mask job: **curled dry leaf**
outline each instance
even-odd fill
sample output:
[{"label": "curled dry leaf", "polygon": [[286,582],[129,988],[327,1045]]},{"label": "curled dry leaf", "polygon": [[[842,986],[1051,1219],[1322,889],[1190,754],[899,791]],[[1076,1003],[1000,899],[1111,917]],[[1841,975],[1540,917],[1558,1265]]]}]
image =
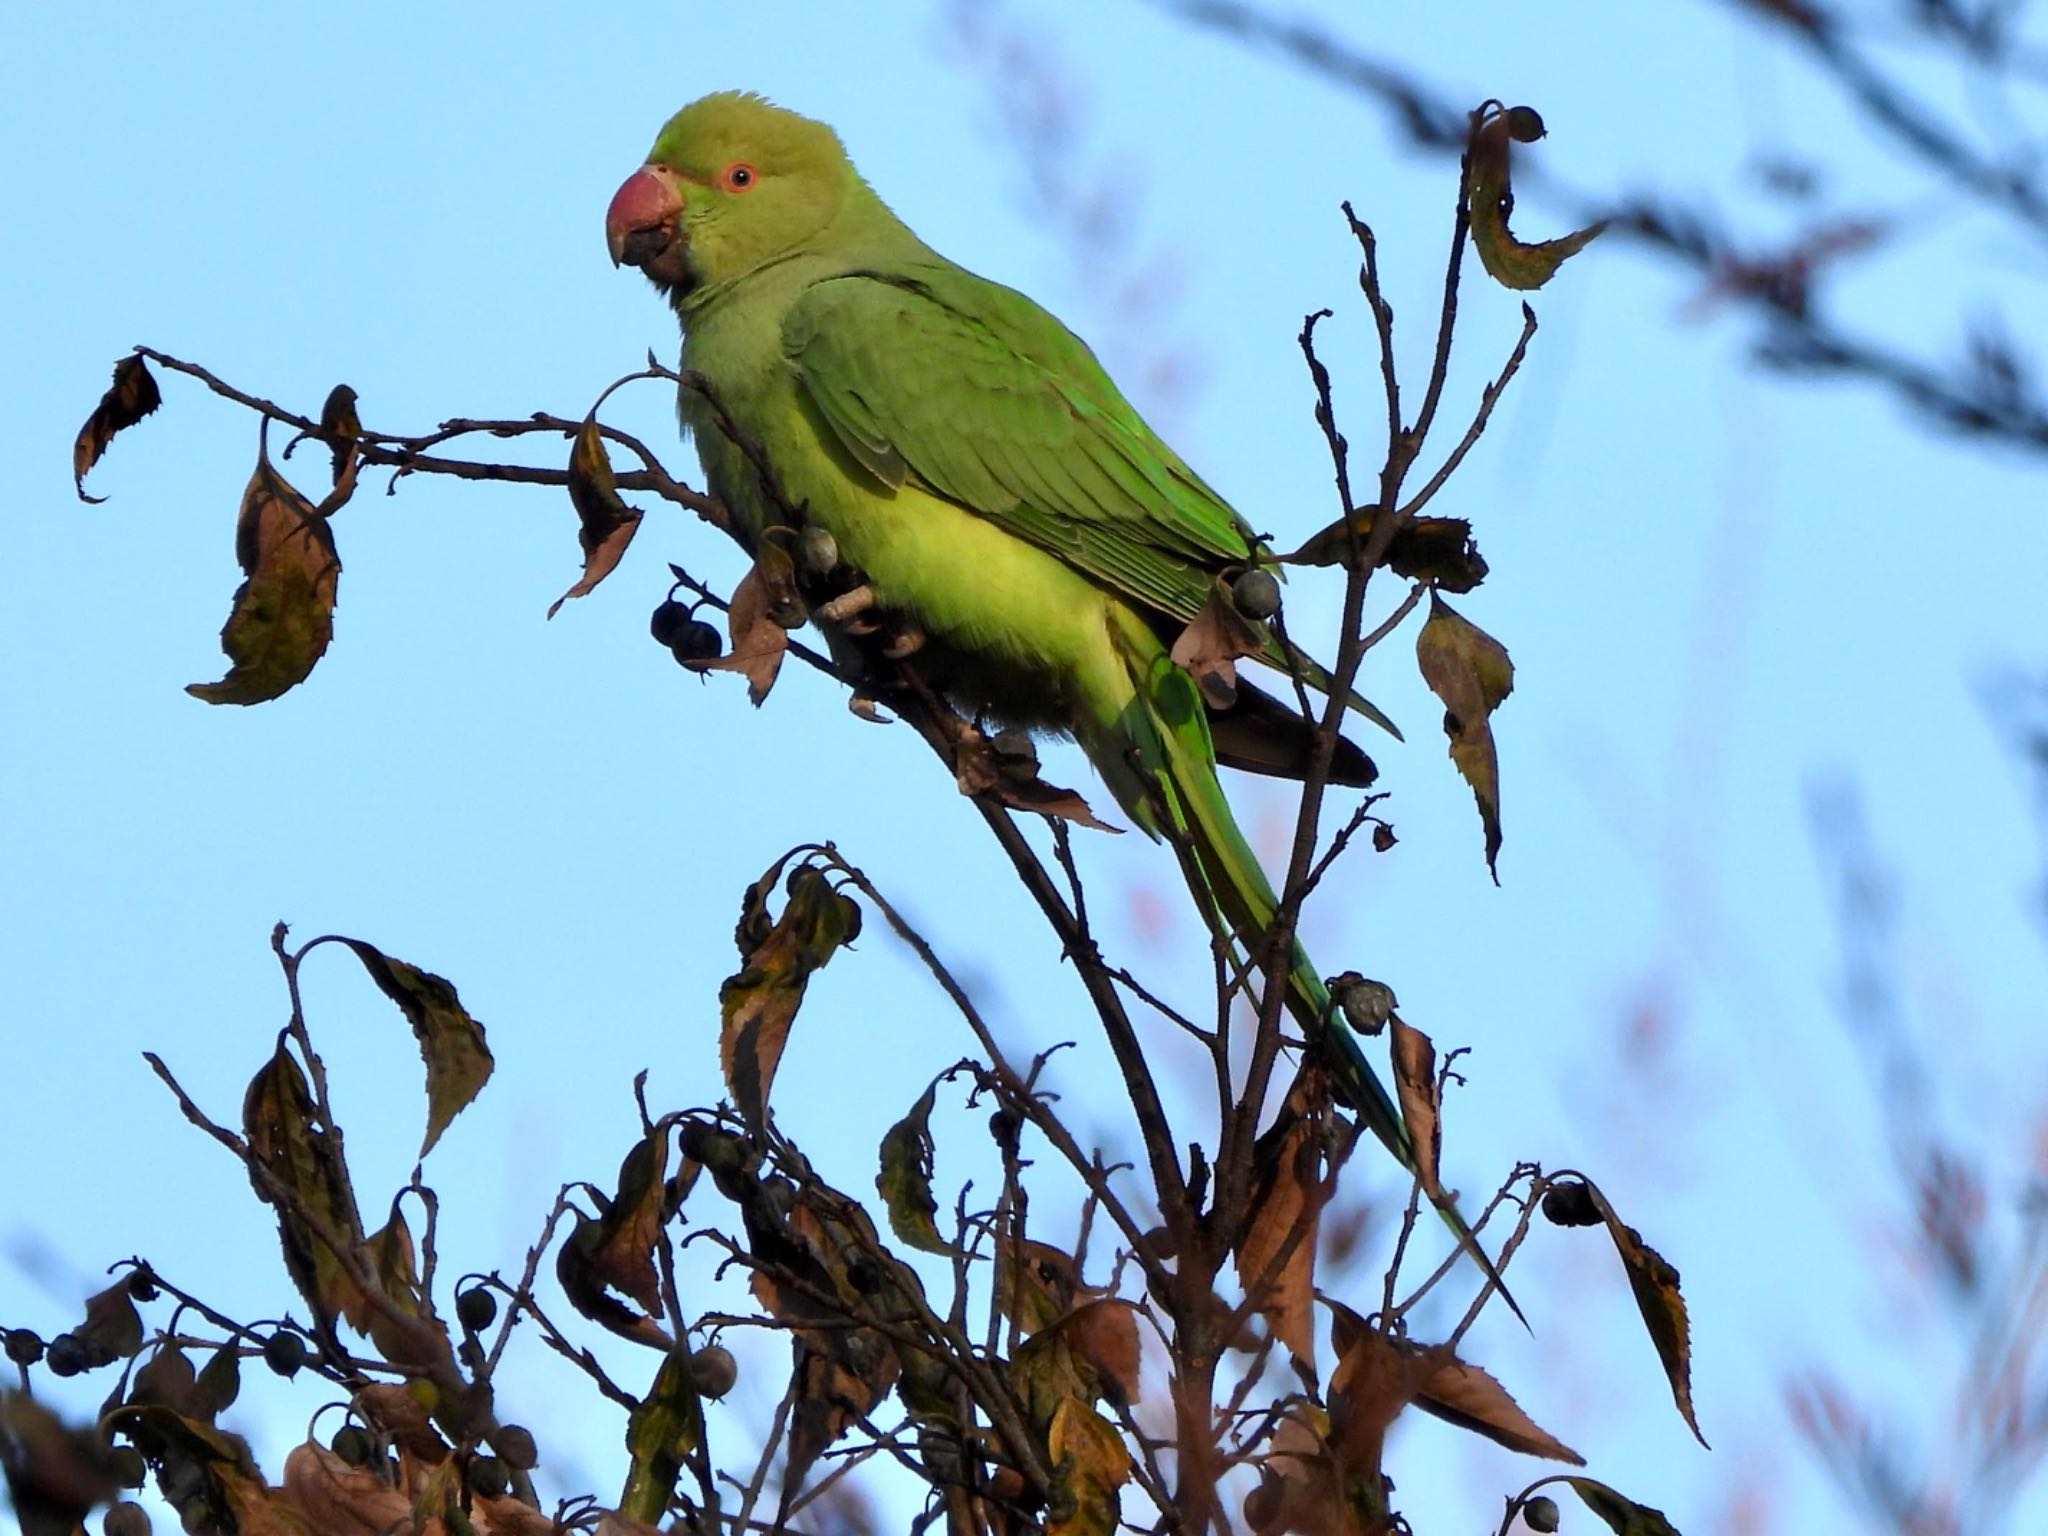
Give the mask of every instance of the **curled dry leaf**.
[{"label": "curled dry leaf", "polygon": [[1409,1403],[1516,1451],[1583,1465],[1583,1458],[1531,1421],[1501,1384],[1487,1372],[1458,1358],[1447,1345],[1417,1345],[1390,1337],[1340,1308],[1332,1334],[1341,1358],[1330,1384],[1331,1441],[1339,1470],[1347,1478],[1377,1475],[1386,1430]]},{"label": "curled dry leaf", "polygon": [[1082,797],[1074,791],[1052,785],[1038,776],[1037,754],[1026,745],[1022,750],[1013,749],[1000,738],[994,741],[969,733],[955,743],[955,779],[963,795],[992,798],[1004,805],[1112,833],[1120,833],[1122,829],[1097,818]]},{"label": "curled dry leaf", "polygon": [[210,1422],[235,1402],[240,1390],[240,1357],[234,1345],[224,1345],[214,1350],[211,1357],[195,1378],[187,1416]]},{"label": "curled dry leaf", "polygon": [[483,1027],[463,1008],[455,986],[444,978],[388,955],[364,941],[346,938],[340,941],[355,953],[379,989],[401,1009],[415,1033],[427,1071],[428,1125],[419,1156],[425,1157],[447,1126],[478,1094],[491,1075],[495,1063],[486,1043]]},{"label": "curled dry leaf", "polygon": [[880,1166],[875,1184],[886,1205],[891,1230],[904,1242],[923,1251],[952,1256],[960,1251],[943,1239],[936,1226],[937,1203],[931,1187],[934,1149],[928,1122],[934,1106],[936,1080],[923,1093],[911,1110],[886,1133],[880,1145]]},{"label": "curled dry leaf", "polygon": [[573,1228],[556,1253],[556,1274],[566,1296],[581,1315],[621,1337],[659,1350],[670,1350],[674,1344],[660,1324],[627,1306],[609,1292],[605,1275],[596,1264],[595,1255],[607,1236],[602,1222],[578,1214]]},{"label": "curled dry leaf", "polygon": [[85,1306],[83,1323],[71,1332],[84,1351],[88,1364],[93,1368],[112,1363],[115,1359],[134,1356],[143,1345],[144,1329],[127,1281],[123,1278],[89,1298]]},{"label": "curled dry leaf", "polygon": [[1104,1297],[1081,1305],[1053,1327],[1092,1371],[1097,1394],[1116,1406],[1138,1401],[1141,1391],[1140,1366],[1140,1340],[1135,1305],[1119,1297]]},{"label": "curled dry leaf", "polygon": [[1526,244],[1514,235],[1508,225],[1514,206],[1510,167],[1512,145],[1543,136],[1541,118],[1526,106],[1503,110],[1496,105],[1482,111],[1474,124],[1467,156],[1467,185],[1473,242],[1488,273],[1504,286],[1518,290],[1537,289],[1549,281],[1563,261],[1584,247],[1607,226],[1604,220],[1557,239]]},{"label": "curled dry leaf", "polygon": [[258,465],[243,495],[235,548],[245,579],[238,589],[220,641],[232,667],[219,683],[189,685],[186,692],[209,703],[249,705],[275,699],[305,679],[329,646],[341,564],[326,516],[344,501],[353,479],[345,479],[319,510],[278,474],[260,447]]},{"label": "curled dry leaf", "polygon": [[755,565],[734,589],[727,615],[730,645],[724,657],[688,664],[697,671],[734,671],[747,678],[750,702],[759,707],[772,688],[787,651],[789,630],[774,619],[770,610],[775,600],[773,575],[763,576],[763,558],[772,566],[774,545],[765,543]]},{"label": "curled dry leaf", "polygon": [[[788,897],[780,918],[749,950],[743,937],[744,966],[721,986],[721,1058],[729,1093],[751,1125],[765,1122],[769,1092],[795,1016],[811,978],[859,929],[859,906],[834,889],[824,872],[805,864],[790,876]],[[742,934],[748,930],[749,918],[743,914]]]},{"label": "curled dry leaf", "polygon": [[1399,1105],[1416,1157],[1416,1174],[1424,1193],[1434,1202],[1442,1198],[1440,1167],[1442,1137],[1440,1097],[1434,1046],[1427,1035],[1404,1022],[1397,1014],[1391,1014],[1391,1056]]},{"label": "curled dry leaf", "polygon": [[1328,1194],[1321,1179],[1322,1138],[1314,1118],[1303,1111],[1297,1089],[1255,1147],[1250,1217],[1235,1254],[1238,1279],[1277,1339],[1302,1363],[1314,1367],[1314,1280],[1319,1220]]},{"label": "curled dry leaf", "polygon": [[1338,1345],[1339,1360],[1327,1390],[1330,1453],[1340,1481],[1377,1486],[1387,1430],[1414,1396],[1412,1356],[1381,1331],[1366,1326]]},{"label": "curled dry leaf", "polygon": [[[385,1227],[365,1239],[361,1251],[386,1300],[410,1319],[424,1319],[432,1314],[420,1288],[413,1238],[396,1201]],[[444,1345],[437,1331],[429,1344],[351,1287],[343,1316],[354,1328],[372,1339],[388,1363],[424,1367],[438,1363]]]},{"label": "curled dry leaf", "polygon": [[346,1242],[360,1242],[361,1223],[346,1164],[330,1128],[323,1126],[303,1072],[281,1034],[272,1058],[253,1078],[244,1097],[243,1122],[251,1161],[292,1192],[297,1202],[275,1201],[252,1167],[251,1181],[259,1197],[276,1206],[281,1244],[287,1269],[314,1315],[329,1323],[341,1316],[362,1317],[367,1303],[331,1248],[315,1235],[315,1221]]},{"label": "curled dry leaf", "polygon": [[546,615],[551,620],[567,600],[587,595],[615,569],[630,544],[642,519],[642,513],[624,502],[618,493],[615,473],[594,415],[586,418],[576,436],[568,467],[568,490],[579,519],[579,541],[584,557],[584,570],[578,581],[550,606]]},{"label": "curled dry leaf", "polygon": [[146,1362],[135,1372],[128,1398],[129,1404],[136,1407],[156,1405],[184,1417],[200,1417],[193,1412],[193,1396],[197,1381],[197,1374],[188,1355],[176,1344],[163,1344],[154,1351]]},{"label": "curled dry leaf", "polygon": [[656,1127],[634,1145],[621,1164],[616,1194],[602,1215],[591,1261],[600,1276],[614,1289],[636,1301],[650,1315],[659,1311],[661,1300],[655,1250],[664,1220],[665,1180],[669,1136],[666,1127]]},{"label": "curled dry leaf", "polygon": [[[1464,519],[1423,516],[1411,518],[1390,540],[1383,563],[1396,574],[1410,580],[1427,580],[1440,590],[1456,593],[1469,592],[1483,581],[1489,569],[1472,536],[1470,523]],[[1295,552],[1285,557],[1286,563],[1325,566],[1348,564],[1354,547],[1361,547],[1371,534],[1376,508],[1364,507],[1316,532]]]},{"label": "curled dry leaf", "polygon": [[312,1530],[337,1536],[381,1536],[405,1523],[411,1515],[412,1500],[369,1468],[353,1468],[328,1449],[309,1439],[292,1450],[285,1460],[279,1501],[300,1515]]},{"label": "curled dry leaf", "polygon": [[1236,659],[1264,654],[1268,643],[1264,631],[1239,611],[1232,599],[1230,586],[1220,579],[1214,585],[1202,610],[1183,630],[1171,649],[1171,660],[1192,675],[1208,707],[1219,711],[1229,709],[1237,697]]},{"label": "curled dry leaf", "polygon": [[1483,823],[1487,863],[1498,884],[1496,859],[1501,842],[1499,773],[1497,754],[1490,727],[1490,715],[1512,691],[1513,667],[1505,647],[1432,594],[1430,615],[1417,641],[1418,666],[1426,683],[1446,707],[1444,726],[1452,759],[1473,790]]},{"label": "curled dry leaf", "polygon": [[396,1383],[376,1383],[358,1390],[352,1404],[362,1416],[394,1443],[404,1457],[427,1466],[436,1466],[449,1458],[452,1449],[433,1426],[428,1410],[408,1386]]},{"label": "curled dry leaf", "polygon": [[106,499],[88,494],[83,487],[84,476],[101,458],[115,435],[155,411],[161,403],[161,392],[140,354],[129,354],[115,366],[112,383],[79,432],[74,448],[74,473],[77,493],[82,501],[97,504]]}]

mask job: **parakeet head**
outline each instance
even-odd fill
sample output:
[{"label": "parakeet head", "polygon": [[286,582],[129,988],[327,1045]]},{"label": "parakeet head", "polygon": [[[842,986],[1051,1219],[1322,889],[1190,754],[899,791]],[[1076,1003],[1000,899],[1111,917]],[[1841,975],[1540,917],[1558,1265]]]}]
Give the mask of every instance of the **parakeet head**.
[{"label": "parakeet head", "polygon": [[703,97],[669,119],[643,166],[625,181],[611,200],[605,225],[613,263],[635,266],[679,302],[697,289],[718,285],[800,247],[830,223],[857,179],[836,134],[828,126],[776,107],[756,95],[728,91]]}]

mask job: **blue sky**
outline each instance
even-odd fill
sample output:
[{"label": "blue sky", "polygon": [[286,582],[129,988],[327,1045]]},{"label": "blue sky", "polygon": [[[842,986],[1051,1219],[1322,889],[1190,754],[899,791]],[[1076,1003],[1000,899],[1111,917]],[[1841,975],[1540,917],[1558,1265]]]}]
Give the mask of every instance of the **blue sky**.
[{"label": "blue sky", "polygon": [[[13,152],[1,246],[0,502],[15,513],[0,601],[0,718],[7,720],[0,935],[10,1197],[0,1212],[0,1321],[58,1332],[100,1265],[138,1250],[233,1313],[272,1316],[288,1299],[266,1220],[233,1164],[181,1123],[138,1052],[160,1050],[199,1099],[227,1118],[286,1011],[267,932],[349,932],[453,978],[491,1031],[501,1076],[428,1164],[461,1266],[515,1265],[562,1181],[607,1176],[630,1139],[629,1079],[650,1066],[657,1104],[716,1098],[715,1005],[739,890],[792,842],[831,836],[916,918],[1020,1045],[1069,1036],[1081,1002],[975,818],[909,733],[855,722],[832,686],[793,670],[758,713],[728,679],[700,686],[645,638],[668,558],[723,583],[741,567],[713,532],[664,507],[605,588],[542,622],[578,562],[566,500],[526,488],[369,483],[336,522],[345,568],[334,648],[306,687],[260,710],[208,709],[181,688],[216,676],[254,421],[183,381],[93,475],[102,507],[72,499],[66,449],[116,357],[145,341],[307,411],[345,379],[377,428],[422,431],[448,415],[580,414],[606,382],[675,345],[671,317],[602,253],[603,205],[671,110],[703,91],[744,85],[835,124],[881,194],[939,250],[1036,296],[1083,334],[1203,475],[1285,543],[1335,512],[1295,337],[1305,310],[1335,308],[1324,345],[1353,442],[1370,453],[1378,380],[1339,197],[1375,224],[1418,380],[1452,192],[1445,166],[1408,157],[1366,105],[1125,0],[1082,8],[1012,0],[968,35],[943,5],[614,6],[572,22],[550,7],[103,8],[93,41],[55,7],[10,17],[0,87]],[[1917,1403],[1955,1368],[1919,1292],[1884,1246],[1903,1214],[1855,1056],[1838,1023],[1831,900],[1806,828],[1813,784],[1853,783],[1903,893],[1896,985],[1943,1033],[1942,1114],[1984,1155],[1995,1209],[2016,1199],[2043,1108],[2042,945],[2024,904],[2038,870],[2019,785],[1980,706],[1987,676],[2041,664],[2042,468],[1931,437],[1868,389],[1788,385],[1746,367],[1741,324],[1692,318],[1684,280],[1599,244],[1535,301],[1545,326],[1511,395],[1440,509],[1473,518],[1494,577],[1460,607],[1512,649],[1517,690],[1498,718],[1507,838],[1496,891],[1403,638],[1376,652],[1366,686],[1409,730],[1379,755],[1400,846],[1354,862],[1309,918],[1321,964],[1384,976],[1417,1026],[1476,1051],[1450,1127],[1451,1162],[1471,1189],[1520,1156],[1587,1169],[1687,1278],[1709,1458],[1678,1423],[1611,1261],[1549,1233],[1518,1288],[1539,1337],[1482,1324],[1477,1351],[1538,1419],[1687,1530],[1713,1528],[1747,1486],[1781,1529],[1854,1529],[1787,1434],[1779,1384],[1812,1365],[1893,1400],[1906,1438],[1938,1445],[1947,1425]],[[1811,79],[1711,6],[1403,17],[1397,37],[1330,0],[1313,10],[1462,95],[1535,103],[1552,128],[1544,162],[1580,187],[1664,185],[1757,209],[1749,153],[1777,138],[1837,157],[1840,207],[1933,216],[1902,257],[1857,269],[1843,297],[1934,347],[2001,301],[2039,304],[2014,252],[1938,188],[1904,185]],[[967,1041],[909,960],[877,932],[819,982],[777,1089],[784,1121],[843,1183],[864,1186],[878,1135]],[[404,1024],[335,951],[308,978],[367,1210],[404,1176],[421,1106]],[[1170,860],[1137,838],[1089,838],[1085,866],[1129,963],[1193,1000],[1207,976]],[[1399,1444],[1393,1471],[1419,1531],[1486,1522],[1533,1471],[1432,1424]],[[1059,85],[1074,128],[1038,193],[996,103],[1032,59]],[[1446,415],[1469,410],[1518,328],[1513,296],[1472,285]],[[596,1424],[548,1464],[563,1488],[608,1484],[618,1425]],[[272,1395],[239,1411],[273,1467],[313,1403]],[[608,413],[651,443],[673,442],[670,401],[643,385]],[[536,1359],[504,1391],[539,1428],[566,1379]],[[1084,1049],[1065,1071],[1078,1121],[1114,1134]],[[1112,208],[1117,236],[1076,259],[1075,209]],[[1295,630],[1330,616],[1334,582],[1291,589]],[[1283,798],[1240,783],[1248,821],[1278,827]],[[1085,763],[1059,748],[1048,775],[1092,788]]]}]

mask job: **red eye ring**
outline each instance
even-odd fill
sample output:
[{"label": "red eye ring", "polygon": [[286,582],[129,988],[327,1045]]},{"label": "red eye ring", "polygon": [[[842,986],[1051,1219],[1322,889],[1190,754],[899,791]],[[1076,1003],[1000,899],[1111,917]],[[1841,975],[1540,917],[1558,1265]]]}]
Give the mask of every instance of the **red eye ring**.
[{"label": "red eye ring", "polygon": [[734,192],[744,192],[752,188],[758,180],[758,172],[751,165],[744,162],[736,162],[725,169],[719,177],[720,184],[724,189]]}]

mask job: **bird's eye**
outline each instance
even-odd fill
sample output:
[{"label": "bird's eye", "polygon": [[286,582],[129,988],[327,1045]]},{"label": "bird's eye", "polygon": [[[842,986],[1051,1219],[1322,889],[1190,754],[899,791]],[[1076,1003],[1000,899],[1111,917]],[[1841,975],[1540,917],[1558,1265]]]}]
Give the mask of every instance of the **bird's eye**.
[{"label": "bird's eye", "polygon": [[721,182],[728,191],[741,192],[748,190],[755,184],[758,172],[751,166],[743,162],[734,164],[726,168],[721,177]]}]

